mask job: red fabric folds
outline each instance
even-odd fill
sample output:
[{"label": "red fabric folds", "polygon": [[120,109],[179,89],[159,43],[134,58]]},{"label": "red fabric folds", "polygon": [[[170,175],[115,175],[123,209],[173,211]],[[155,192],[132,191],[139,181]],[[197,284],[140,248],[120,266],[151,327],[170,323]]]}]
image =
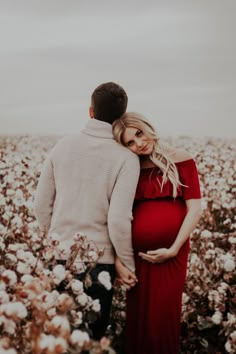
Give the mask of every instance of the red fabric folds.
[{"label": "red fabric folds", "polygon": [[186,187],[179,188],[177,198],[173,199],[172,194],[172,186],[170,182],[166,183],[161,191],[160,185],[162,177],[158,168],[142,169],[136,194],[133,213],[134,217],[132,228],[136,267],[136,272],[138,279],[137,285],[131,290],[127,292],[126,350],[126,354],[178,354],[179,348],[182,294],[186,277],[189,248],[189,239],[183,245],[176,257],[160,264],[154,264],[144,261],[138,256],[138,252],[157,249],[163,247],[167,248],[171,246],[177,235],[186,214],[186,207],[185,200],[190,199],[200,198],[200,190],[197,170],[194,160],[190,159],[176,164],[181,181]]}]

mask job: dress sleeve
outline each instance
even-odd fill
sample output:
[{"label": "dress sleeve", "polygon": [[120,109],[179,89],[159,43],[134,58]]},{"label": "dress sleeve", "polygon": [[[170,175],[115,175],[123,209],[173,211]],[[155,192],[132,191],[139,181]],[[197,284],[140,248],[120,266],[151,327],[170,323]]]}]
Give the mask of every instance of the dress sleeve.
[{"label": "dress sleeve", "polygon": [[181,187],[182,189],[182,193],[183,197],[185,200],[194,199],[200,199],[201,195],[199,179],[197,168],[194,160],[190,159],[179,163],[177,165],[178,170],[181,183],[185,185]]}]

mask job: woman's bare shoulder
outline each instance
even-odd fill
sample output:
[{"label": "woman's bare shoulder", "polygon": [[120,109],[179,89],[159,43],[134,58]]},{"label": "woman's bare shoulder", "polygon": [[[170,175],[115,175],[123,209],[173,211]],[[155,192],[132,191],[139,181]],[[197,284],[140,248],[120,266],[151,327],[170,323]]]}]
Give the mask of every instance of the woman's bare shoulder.
[{"label": "woman's bare shoulder", "polygon": [[186,150],[180,149],[174,149],[170,151],[169,152],[169,156],[172,160],[172,161],[176,163],[178,162],[182,162],[187,160],[192,159],[192,157]]}]

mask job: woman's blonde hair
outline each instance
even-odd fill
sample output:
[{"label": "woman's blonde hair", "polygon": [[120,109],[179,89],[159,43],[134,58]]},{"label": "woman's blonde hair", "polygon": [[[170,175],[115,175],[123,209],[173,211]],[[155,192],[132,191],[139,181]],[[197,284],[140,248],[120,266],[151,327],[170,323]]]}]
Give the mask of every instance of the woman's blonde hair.
[{"label": "woman's blonde hair", "polygon": [[179,179],[178,171],[175,164],[168,155],[165,150],[163,144],[161,144],[156,132],[154,128],[147,119],[140,114],[135,112],[125,112],[120,118],[113,122],[112,126],[113,130],[114,137],[117,142],[124,145],[123,137],[125,130],[129,127],[133,127],[139,129],[144,133],[146,137],[154,141],[154,147],[152,152],[149,157],[152,162],[159,168],[163,175],[162,182],[160,186],[162,191],[163,186],[168,180],[172,183],[173,187],[173,197],[177,197],[177,191],[178,187],[183,186]]}]

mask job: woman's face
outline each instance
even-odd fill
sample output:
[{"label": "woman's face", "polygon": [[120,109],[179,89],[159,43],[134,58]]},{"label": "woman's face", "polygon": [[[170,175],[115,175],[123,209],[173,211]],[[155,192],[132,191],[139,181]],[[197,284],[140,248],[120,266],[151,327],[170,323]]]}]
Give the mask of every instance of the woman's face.
[{"label": "woman's face", "polygon": [[133,127],[127,127],[123,135],[123,141],[124,145],[130,149],[130,150],[138,155],[149,155],[152,153],[154,145],[154,140],[151,139],[146,136],[143,131],[137,128]]}]

